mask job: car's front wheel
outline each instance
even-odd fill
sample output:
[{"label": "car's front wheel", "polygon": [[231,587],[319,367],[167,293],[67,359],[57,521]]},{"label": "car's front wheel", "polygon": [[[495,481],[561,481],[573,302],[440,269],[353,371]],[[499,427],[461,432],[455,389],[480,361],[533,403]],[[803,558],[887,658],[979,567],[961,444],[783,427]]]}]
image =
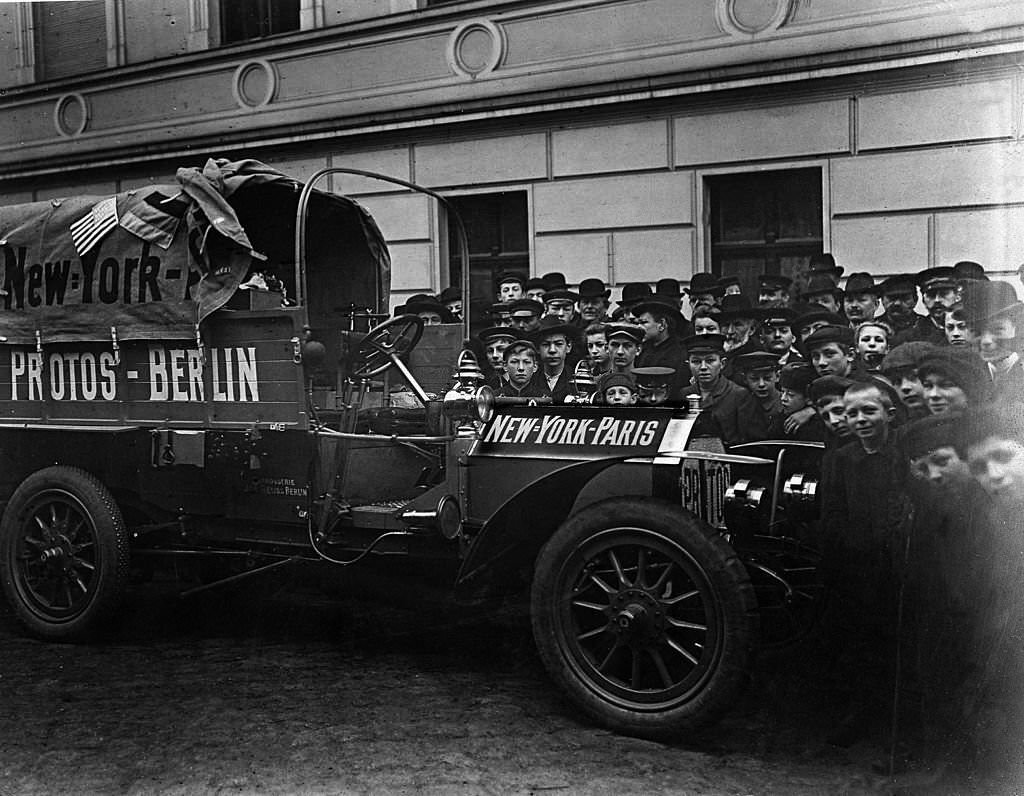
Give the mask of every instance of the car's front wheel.
[{"label": "car's front wheel", "polygon": [[531,595],[532,625],[540,656],[552,677],[576,705],[602,724],[620,732],[658,738],[693,730],[714,721],[734,703],[748,679],[758,635],[754,597],[745,569],[725,541],[704,528],[680,507],[657,499],[615,498],[595,503],[565,521],[538,555]]}]

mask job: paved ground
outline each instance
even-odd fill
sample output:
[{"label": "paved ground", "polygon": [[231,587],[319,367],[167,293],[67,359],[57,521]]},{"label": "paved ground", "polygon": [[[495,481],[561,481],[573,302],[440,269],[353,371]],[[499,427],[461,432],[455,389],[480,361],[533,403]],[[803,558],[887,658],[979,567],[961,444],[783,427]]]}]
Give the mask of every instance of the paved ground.
[{"label": "paved ground", "polygon": [[869,746],[842,751],[823,745],[822,701],[796,672],[806,671],[806,649],[768,658],[750,696],[735,714],[701,738],[668,745],[616,736],[587,724],[554,690],[535,655],[527,624],[514,611],[483,618],[432,608],[413,611],[304,588],[301,572],[258,589],[212,592],[180,602],[163,587],[137,588],[121,622],[102,641],[86,646],[47,645],[23,637],[0,601],[0,795],[64,793],[339,793],[794,794],[890,793],[890,783],[870,768],[882,752]]}]

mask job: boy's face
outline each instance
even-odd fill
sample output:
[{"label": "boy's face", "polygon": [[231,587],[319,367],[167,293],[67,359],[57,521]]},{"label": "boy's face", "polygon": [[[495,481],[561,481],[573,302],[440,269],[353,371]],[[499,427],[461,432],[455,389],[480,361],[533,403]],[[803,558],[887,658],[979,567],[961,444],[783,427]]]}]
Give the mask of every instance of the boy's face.
[{"label": "boy's face", "polygon": [[760,400],[768,400],[777,392],[776,388],[778,377],[777,371],[773,368],[758,368],[745,372],[745,381],[749,390]]},{"label": "boy's face", "polygon": [[758,305],[762,307],[778,307],[785,306],[788,302],[788,292],[781,288],[774,288],[762,287],[758,296]]},{"label": "boy's face", "polygon": [[589,362],[592,367],[606,368],[610,360],[610,352],[607,340],[603,333],[587,335],[587,350]]},{"label": "boy's face", "polygon": [[865,445],[884,441],[887,436],[889,424],[894,414],[894,410],[886,406],[878,389],[870,388],[850,392],[844,398],[844,411],[847,424],[855,436]]},{"label": "boy's face", "polygon": [[716,334],[720,332],[720,327],[718,323],[714,318],[707,316],[694,319],[693,324],[695,335],[710,334],[714,333]]},{"label": "boy's face", "polygon": [[546,370],[551,373],[558,372],[564,365],[567,353],[571,350],[571,342],[562,334],[545,336],[540,343],[540,351],[542,360]]},{"label": "boy's face", "polygon": [[639,349],[638,345],[633,339],[617,337],[612,339],[608,342],[611,358],[612,365],[614,369],[621,372],[631,369]]},{"label": "boy's face", "polygon": [[704,354],[691,354],[688,359],[688,363],[700,386],[706,388],[715,384],[720,376],[723,368],[723,362],[721,356],[716,353],[708,353]]},{"label": "boy's face", "polygon": [[542,302],[542,298],[545,291],[541,286],[536,288],[532,288],[526,291],[526,297]]},{"label": "boy's face", "polygon": [[888,349],[888,342],[886,334],[879,326],[864,326],[856,340],[858,351],[862,355],[870,353],[880,355],[884,355]]},{"label": "boy's face", "polygon": [[762,343],[767,350],[783,355],[793,346],[795,339],[791,326],[779,324],[774,324],[766,327],[761,334]]},{"label": "boy's face", "polygon": [[816,409],[826,427],[834,434],[840,437],[848,437],[852,432],[846,421],[844,400],[842,396],[837,395],[833,396],[824,396],[817,401]]},{"label": "boy's face", "polygon": [[574,306],[573,301],[562,299],[555,299],[548,302],[546,306],[546,315],[555,317],[562,323],[566,323],[570,321],[572,317]]},{"label": "boy's face", "polygon": [[953,346],[967,346],[973,344],[978,337],[970,328],[966,320],[957,313],[945,313],[944,327],[945,335],[948,343]]},{"label": "boy's face", "polygon": [[914,368],[887,371],[887,375],[899,393],[902,402],[909,410],[926,406],[923,386]]},{"label": "boy's face", "polygon": [[1024,446],[1013,439],[990,437],[968,446],[968,465],[971,473],[986,492],[1001,502],[1019,504],[1024,502]]},{"label": "boy's face", "polygon": [[442,325],[442,318],[439,313],[431,311],[423,311],[418,313],[418,317],[422,319],[425,325]]},{"label": "boy's face", "polygon": [[953,446],[940,446],[924,455],[912,459],[910,463],[911,472],[916,478],[926,481],[936,487],[963,484],[969,479],[970,473],[966,462],[961,459]]},{"label": "boy's face", "polygon": [[518,351],[510,355],[505,365],[506,371],[510,382],[519,389],[527,385],[537,370],[537,364],[532,352],[524,351]]},{"label": "boy's face", "polygon": [[811,353],[812,364],[819,376],[832,375],[843,377],[848,375],[852,361],[852,357],[848,349],[838,343],[825,343],[813,349]]},{"label": "boy's face", "polygon": [[517,282],[504,282],[499,285],[498,296],[498,300],[502,302],[509,302],[523,297],[523,289],[521,284]]},{"label": "boy's face", "polygon": [[921,380],[926,405],[932,415],[961,414],[967,409],[968,401],[966,394],[962,388],[944,375],[939,373],[923,373]]},{"label": "boy's face", "polygon": [[487,343],[486,350],[486,354],[488,361],[492,368],[497,369],[501,369],[504,361],[503,352],[512,342],[507,339],[499,339]]},{"label": "boy's face", "polygon": [[878,300],[874,294],[869,293],[844,294],[843,303],[845,312],[850,321],[856,324],[872,319],[874,316],[878,306]]},{"label": "boy's face", "polygon": [[528,333],[536,331],[540,328],[540,319],[539,315],[529,312],[520,311],[511,316],[511,326],[516,329],[524,333]]},{"label": "boy's face", "polygon": [[608,388],[605,392],[605,402],[609,405],[632,405],[636,403],[637,399],[637,395],[626,386],[616,385]]},{"label": "boy's face", "polygon": [[650,386],[638,385],[638,402],[644,405],[658,405],[662,404],[668,399],[669,391],[669,384],[659,384]]},{"label": "boy's face", "polygon": [[817,320],[809,323],[804,326],[800,327],[799,332],[800,339],[804,340],[814,332],[823,327],[829,325],[828,320]]},{"label": "boy's face", "polygon": [[808,402],[805,395],[790,388],[783,387],[780,391],[780,402],[786,415],[792,414],[804,408]]},{"label": "boy's face", "polygon": [[1016,324],[1008,318],[989,319],[982,328],[976,342],[980,355],[985,362],[996,362],[1012,354],[1016,349]]}]

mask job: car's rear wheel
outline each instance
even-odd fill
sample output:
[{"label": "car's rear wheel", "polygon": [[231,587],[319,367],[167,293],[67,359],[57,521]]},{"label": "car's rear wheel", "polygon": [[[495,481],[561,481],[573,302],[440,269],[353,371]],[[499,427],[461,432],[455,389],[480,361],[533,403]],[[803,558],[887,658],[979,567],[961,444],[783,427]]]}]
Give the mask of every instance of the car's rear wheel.
[{"label": "car's rear wheel", "polygon": [[601,723],[617,731],[648,737],[672,735],[706,726],[733,705],[750,676],[758,632],[754,599],[746,571],[726,543],[678,506],[665,502],[633,498],[614,498],[588,506],[563,524],[539,553],[531,595],[532,622],[539,653],[551,676],[577,706]]},{"label": "car's rear wheel", "polygon": [[0,577],[6,597],[20,622],[33,634],[49,640],[72,641],[88,637],[119,605],[127,582],[129,558],[128,536],[121,513],[108,489],[92,475],[78,468],[55,466],[33,473],[18,486],[8,503],[0,523]]}]

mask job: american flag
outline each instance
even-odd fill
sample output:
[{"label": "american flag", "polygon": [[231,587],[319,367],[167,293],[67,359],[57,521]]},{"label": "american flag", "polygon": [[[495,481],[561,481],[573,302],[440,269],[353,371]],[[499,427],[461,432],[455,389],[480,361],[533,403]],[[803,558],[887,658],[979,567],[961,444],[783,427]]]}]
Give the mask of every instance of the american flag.
[{"label": "american flag", "polygon": [[97,203],[86,216],[75,222],[70,227],[72,239],[79,256],[83,256],[92,248],[108,233],[117,226],[118,222],[116,202],[116,197],[112,196]]}]

